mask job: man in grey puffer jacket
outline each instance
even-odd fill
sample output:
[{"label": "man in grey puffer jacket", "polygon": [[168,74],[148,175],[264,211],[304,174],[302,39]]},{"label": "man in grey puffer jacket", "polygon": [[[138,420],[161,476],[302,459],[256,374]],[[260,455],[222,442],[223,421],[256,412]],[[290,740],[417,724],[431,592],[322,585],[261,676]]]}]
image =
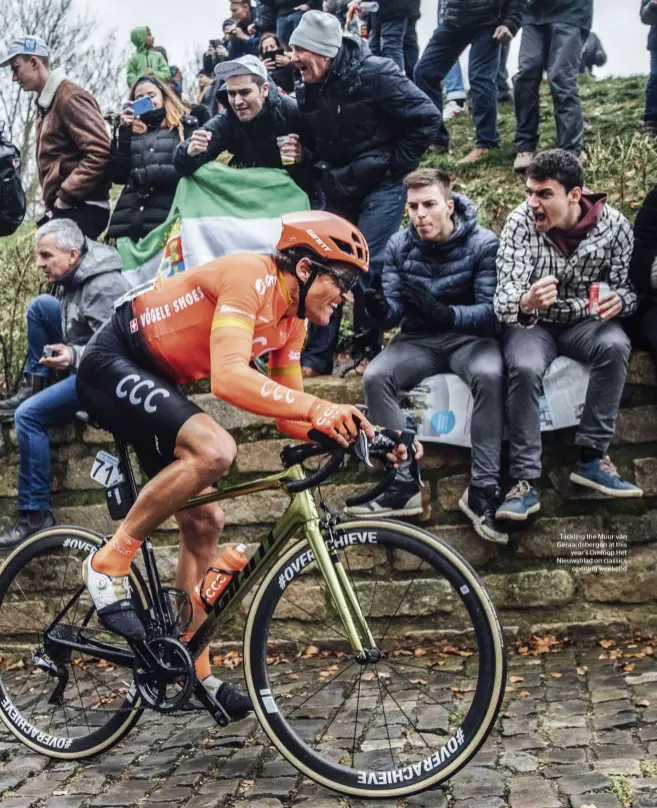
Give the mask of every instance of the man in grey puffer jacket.
[{"label": "man in grey puffer jacket", "polygon": [[[471,423],[472,447],[472,479],[459,504],[480,537],[503,544],[509,539],[493,518],[500,501],[500,461],[504,417],[503,362],[496,335],[499,329],[493,308],[496,280],[497,236],[477,223],[475,206],[464,195],[451,193],[451,178],[436,169],[420,169],[405,177],[411,226],[393,235],[386,248],[381,289],[365,292],[369,314],[386,328],[401,324],[401,334],[370,363],[364,374],[365,401],[372,421],[392,429],[404,428],[404,419],[397,398],[400,392],[410,390],[427,377],[446,372],[457,373],[472,389],[474,401]],[[394,485],[371,503],[347,509],[349,516],[407,516],[421,513],[422,505],[419,487],[403,464]]]},{"label": "man in grey puffer jacket", "polygon": [[[28,337],[27,386],[12,398],[0,403],[0,417],[14,417],[19,451],[18,518],[14,525],[0,535],[0,550],[15,547],[38,530],[55,524],[50,508],[50,450],[47,429],[70,422],[81,407],[76,393],[75,373],[87,344],[93,335],[111,315],[114,301],[126,291],[129,285],[122,272],[122,261],[114,248],[85,238],[78,226],[69,219],[53,219],[36,232],[37,263],[47,281],[57,286],[57,297],[45,294],[33,299],[27,311]],[[52,370],[69,373],[68,377],[47,387]]]}]

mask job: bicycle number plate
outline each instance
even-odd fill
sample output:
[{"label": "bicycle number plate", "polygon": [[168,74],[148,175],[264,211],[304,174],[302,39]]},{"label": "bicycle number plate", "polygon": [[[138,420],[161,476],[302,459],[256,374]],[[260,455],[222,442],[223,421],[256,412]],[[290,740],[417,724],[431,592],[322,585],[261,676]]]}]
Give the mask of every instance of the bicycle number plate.
[{"label": "bicycle number plate", "polygon": [[122,480],[122,476],[119,467],[119,459],[110,454],[101,450],[96,455],[90,475],[93,480],[106,488],[110,488]]}]

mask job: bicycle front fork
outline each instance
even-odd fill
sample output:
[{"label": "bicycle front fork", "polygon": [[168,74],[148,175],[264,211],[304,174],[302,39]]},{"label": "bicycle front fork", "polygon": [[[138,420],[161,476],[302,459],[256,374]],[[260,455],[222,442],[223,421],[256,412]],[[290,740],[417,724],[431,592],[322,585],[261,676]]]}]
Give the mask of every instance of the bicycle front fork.
[{"label": "bicycle front fork", "polygon": [[306,506],[310,509],[311,505],[316,517],[306,523],[305,532],[315,559],[325,581],[334,606],[341,620],[357,661],[362,664],[375,663],[380,659],[380,654],[361,608],[355,589],[335,549],[333,529],[330,519],[326,522],[326,536],[320,530],[320,522],[315,503],[310,492],[304,492],[310,501]]}]

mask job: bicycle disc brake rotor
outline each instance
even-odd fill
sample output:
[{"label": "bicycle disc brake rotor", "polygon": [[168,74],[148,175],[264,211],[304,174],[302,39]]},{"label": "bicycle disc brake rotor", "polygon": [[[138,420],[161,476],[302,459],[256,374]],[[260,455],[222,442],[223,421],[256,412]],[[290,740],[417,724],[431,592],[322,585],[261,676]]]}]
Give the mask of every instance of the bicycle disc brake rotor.
[{"label": "bicycle disc brake rotor", "polygon": [[173,637],[161,636],[149,641],[148,646],[165,670],[150,670],[139,658],[135,661],[134,672],[134,679],[139,694],[146,705],[159,712],[171,712],[182,708],[187,702],[193,691],[196,677],[194,662],[187,648]]}]

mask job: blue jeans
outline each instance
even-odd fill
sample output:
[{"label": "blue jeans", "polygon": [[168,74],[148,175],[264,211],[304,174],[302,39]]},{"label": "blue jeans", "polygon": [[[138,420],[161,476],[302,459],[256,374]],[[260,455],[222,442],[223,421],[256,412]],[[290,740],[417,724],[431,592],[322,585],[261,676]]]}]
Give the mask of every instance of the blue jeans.
[{"label": "blue jeans", "polygon": [[18,510],[49,511],[50,491],[50,449],[49,440],[46,430],[50,428],[65,425],[73,420],[76,412],[82,408],[77,396],[75,374],[30,397],[19,406],[15,413],[15,424],[19,453]]},{"label": "blue jeans", "polygon": [[382,22],[375,21],[369,36],[368,43],[373,54],[379,56],[386,57],[394,61],[403,72],[405,68],[404,47],[405,37],[410,23],[408,19],[401,18]]},{"label": "blue jeans", "polygon": [[[415,70],[415,84],[429,96],[441,113],[443,108],[442,93],[443,80],[463,51],[470,45],[469,70],[472,104],[472,115],[477,134],[476,145],[481,148],[499,147],[500,141],[497,119],[497,92],[496,81],[500,60],[500,43],[493,39],[494,27],[471,29],[441,23],[434,32]],[[436,138],[437,145],[449,146],[449,133],[442,122]]]},{"label": "blue jeans", "polygon": [[[406,200],[405,191],[401,183],[385,183],[362,200],[356,211],[340,210],[328,204],[329,209],[356,223],[367,241],[370,252],[370,266],[368,274],[360,281],[364,285],[369,285],[371,277],[381,275],[384,251],[390,238],[400,227]],[[332,373],[334,352],[337,345],[342,314],[342,307],[338,307],[327,326],[310,325],[305,347],[302,356],[302,365],[313,369],[322,374]],[[354,290],[354,331],[357,336],[357,350],[364,350],[370,355],[375,355],[381,348],[382,332],[368,315],[364,305],[363,286],[357,284]]]},{"label": "blue jeans", "polygon": [[[82,408],[76,394],[75,374],[30,397],[19,406],[15,413],[15,424],[19,453],[18,510],[49,511],[50,479],[50,447],[46,429],[66,424],[74,419],[76,411]],[[49,295],[41,295],[31,301],[27,311],[28,351],[27,372],[37,375],[47,376],[50,372],[38,363],[46,344],[61,343],[63,339],[61,323],[61,305],[57,299]]]},{"label": "blue jeans", "polygon": [[58,343],[62,342],[61,306],[59,300],[49,294],[42,294],[30,302],[27,313],[27,330],[28,352],[26,372],[36,375],[48,377],[51,372],[39,363],[45,345]]},{"label": "blue jeans", "polygon": [[294,11],[284,14],[279,14],[276,21],[276,34],[286,45],[289,44],[289,39],[299,23],[304,12],[302,11]]},{"label": "blue jeans", "polygon": [[462,70],[458,58],[445,77],[444,84],[445,95],[447,101],[453,101],[466,100],[467,96],[464,84]]},{"label": "blue jeans", "polygon": [[646,105],[643,120],[657,124],[657,50],[650,50],[650,73],[646,88]]}]

